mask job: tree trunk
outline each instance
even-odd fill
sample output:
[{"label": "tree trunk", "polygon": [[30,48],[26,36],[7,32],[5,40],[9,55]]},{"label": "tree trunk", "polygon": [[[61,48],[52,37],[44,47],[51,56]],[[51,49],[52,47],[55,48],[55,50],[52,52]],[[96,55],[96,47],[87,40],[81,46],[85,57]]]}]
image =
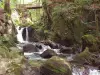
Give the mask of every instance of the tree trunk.
[{"label": "tree trunk", "polygon": [[6,0],[4,1],[4,5],[5,17],[5,33],[9,32],[8,31],[8,24],[9,26],[8,22],[10,18],[11,13],[10,4],[10,0]]}]

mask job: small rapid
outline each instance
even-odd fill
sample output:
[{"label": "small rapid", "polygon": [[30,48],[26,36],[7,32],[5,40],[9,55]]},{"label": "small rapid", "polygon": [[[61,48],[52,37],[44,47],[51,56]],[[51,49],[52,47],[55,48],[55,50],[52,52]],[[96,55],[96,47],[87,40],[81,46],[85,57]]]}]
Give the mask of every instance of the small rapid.
[{"label": "small rapid", "polygon": [[[19,43],[18,45],[17,43],[17,47],[22,50],[24,48],[22,47],[28,44],[32,44],[34,46],[38,46],[41,48],[38,48],[38,52],[24,52],[24,56],[30,60],[45,60],[43,61],[47,60],[43,58],[39,55],[41,54],[48,49],[50,49],[54,51],[59,55],[60,55],[59,50],[61,49],[58,48],[57,50],[56,48],[52,49],[49,45],[44,45],[43,43],[37,42],[29,42],[29,36],[28,27],[24,27],[20,28],[19,26],[17,27],[16,27],[18,35],[17,33],[17,39]],[[73,65],[72,68],[72,75],[100,75],[100,72],[97,68],[88,66],[86,67],[83,66],[79,67],[75,65]],[[73,60],[73,57],[76,55],[71,54],[67,54],[69,55],[66,55],[66,59],[70,60],[68,61]],[[25,36],[26,34],[25,38],[27,39],[23,39],[23,35],[22,35],[24,28],[26,31],[26,32]]]}]

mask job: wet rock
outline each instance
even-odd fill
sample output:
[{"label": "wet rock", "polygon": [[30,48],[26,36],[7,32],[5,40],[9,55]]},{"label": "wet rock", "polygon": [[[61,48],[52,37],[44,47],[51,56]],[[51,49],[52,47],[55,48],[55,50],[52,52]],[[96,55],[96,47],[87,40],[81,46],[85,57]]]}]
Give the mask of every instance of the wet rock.
[{"label": "wet rock", "polygon": [[23,46],[23,52],[38,52],[38,49],[36,48],[37,47],[31,44],[25,44],[27,45]]},{"label": "wet rock", "polygon": [[[23,39],[24,39],[25,41],[27,36],[28,38],[28,41],[33,42],[33,41],[36,42],[38,41],[37,36],[35,29],[34,29],[30,26],[28,27],[24,27],[22,34]],[[26,35],[28,34],[28,36]]]},{"label": "wet rock", "polygon": [[70,64],[63,59],[56,56],[55,56],[51,58],[44,63],[40,68],[40,75],[72,75],[71,67]]},{"label": "wet rock", "polygon": [[42,46],[38,44],[35,46],[40,49],[42,49]]},{"label": "wet rock", "polygon": [[61,39],[62,37],[59,35],[55,33],[53,35],[52,33],[51,40],[52,40],[57,43],[68,47],[72,46],[74,44],[73,39],[67,39],[69,38]]},{"label": "wet rock", "polygon": [[22,34],[23,39],[26,40],[26,28],[24,28]]},{"label": "wet rock", "polygon": [[100,70],[100,64],[98,67],[98,70]]},{"label": "wet rock", "polygon": [[43,41],[41,42],[45,44],[43,45],[48,45],[49,46],[53,49],[58,49],[59,48],[59,44],[53,42],[49,40],[45,40],[47,41]]},{"label": "wet rock", "polygon": [[35,29],[34,29],[30,26],[28,27],[27,27],[29,39],[30,42],[35,41],[37,41],[37,37],[36,39],[35,35],[36,37],[35,33]]},{"label": "wet rock", "polygon": [[60,53],[68,54],[72,54],[74,52],[72,47],[68,47],[62,46],[60,50]]},{"label": "wet rock", "polygon": [[51,50],[47,49],[49,50],[44,51],[40,56],[44,58],[52,58],[50,57],[55,56],[58,55],[54,52],[56,51]]}]

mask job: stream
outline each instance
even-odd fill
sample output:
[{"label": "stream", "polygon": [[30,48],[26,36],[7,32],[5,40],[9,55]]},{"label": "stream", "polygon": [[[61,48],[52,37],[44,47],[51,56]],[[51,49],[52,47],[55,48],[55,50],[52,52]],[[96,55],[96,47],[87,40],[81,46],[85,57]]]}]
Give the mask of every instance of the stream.
[{"label": "stream", "polygon": [[[21,28],[18,26],[17,28],[16,26],[17,32],[17,39],[19,42],[19,44],[17,44],[17,47],[22,50],[24,45],[29,44],[31,44],[35,46],[36,45],[41,45],[42,47],[43,48],[39,49],[39,52],[24,52],[25,57],[26,57],[30,60],[41,60],[45,61],[46,59],[43,58],[39,55],[45,51],[45,50],[50,49],[54,50],[58,55],[60,55],[59,50],[60,49],[52,49],[50,46],[46,45],[42,44],[44,43],[35,42],[31,42],[27,41],[29,40],[29,35],[28,37],[29,32],[28,31],[28,27],[25,27]],[[95,67],[85,65],[84,67],[84,65],[78,66],[74,64],[73,63],[72,70],[72,75],[100,75],[100,71]],[[70,54],[66,56],[66,59],[70,61],[71,60],[73,60],[74,55],[72,54]],[[23,39],[22,34],[22,33],[25,28],[26,28],[26,40]]]}]

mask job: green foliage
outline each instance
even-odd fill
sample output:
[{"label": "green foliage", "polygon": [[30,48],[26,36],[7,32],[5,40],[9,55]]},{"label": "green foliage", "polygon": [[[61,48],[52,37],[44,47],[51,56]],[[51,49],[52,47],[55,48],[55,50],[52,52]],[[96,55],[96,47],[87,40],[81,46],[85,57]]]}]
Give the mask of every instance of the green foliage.
[{"label": "green foliage", "polygon": [[[12,50],[5,46],[0,46],[0,59],[1,63],[0,61],[1,66],[3,65],[3,67],[2,67],[0,67],[1,71],[2,69],[2,75],[3,74],[5,74],[5,73],[3,73],[4,72],[6,72],[6,74],[7,75],[20,75],[21,71],[23,67],[21,66],[23,66],[25,62],[23,64],[23,62],[25,59],[23,55],[22,54],[21,56],[17,50]],[[7,69],[3,69],[4,66],[4,68],[5,68]],[[2,64],[2,62],[3,62],[3,63]]]},{"label": "green foliage", "polygon": [[4,8],[4,0],[0,1],[0,7],[3,8]]},{"label": "green foliage", "polygon": [[20,57],[21,59],[22,55],[20,55],[20,50],[12,50],[9,48],[5,46],[0,46],[0,55],[2,58],[6,58],[11,59]]},{"label": "green foliage", "polygon": [[14,9],[16,7],[17,1],[18,0],[10,0],[10,5],[11,9]]},{"label": "green foliage", "polygon": [[82,36],[82,38],[85,42],[87,44],[95,44],[97,41],[97,39],[92,35],[89,34],[87,35]]},{"label": "green foliage", "polygon": [[4,36],[0,36],[0,46],[4,45],[9,48],[10,47],[15,46],[15,41],[17,40],[10,35],[6,35]]},{"label": "green foliage", "polygon": [[0,46],[0,57],[6,58],[10,56],[9,53],[9,49],[5,46]]},{"label": "green foliage", "polygon": [[79,41],[82,35],[83,35],[84,27],[82,23],[81,24],[81,19],[79,18],[81,14],[81,10],[82,11],[80,6],[77,5],[72,3],[66,3],[68,4],[63,4],[58,6],[54,8],[52,15],[52,17],[53,23],[52,28],[54,32],[54,33],[58,34],[61,38],[62,39],[67,39],[65,38],[70,39],[71,39]]},{"label": "green foliage", "polygon": [[[17,3],[17,0],[10,0],[10,5],[11,9],[15,8]],[[0,7],[3,8],[4,8],[4,1],[6,0],[2,0],[1,2],[0,0]]]},{"label": "green foliage", "polygon": [[8,71],[8,75],[12,75],[10,74],[17,75],[21,75],[22,65],[21,63],[12,62],[7,66],[9,67]]},{"label": "green foliage", "polygon": [[91,4],[93,1],[94,0],[74,0],[75,3],[81,5]]}]

